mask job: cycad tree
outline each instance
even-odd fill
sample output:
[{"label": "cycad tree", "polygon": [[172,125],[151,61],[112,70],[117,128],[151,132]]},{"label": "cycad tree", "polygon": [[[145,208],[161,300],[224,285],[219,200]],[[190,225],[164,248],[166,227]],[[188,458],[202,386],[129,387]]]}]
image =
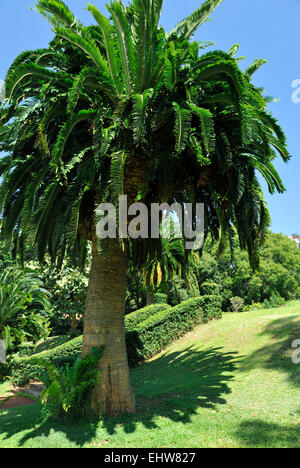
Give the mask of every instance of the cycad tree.
[{"label": "cycad tree", "polygon": [[100,255],[96,232],[95,208],[102,201],[118,202],[119,195],[126,194],[129,202],[141,201],[148,205],[152,202],[205,203],[206,233],[220,240],[220,252],[236,227],[242,248],[247,248],[253,269],[258,267],[260,249],[269,223],[269,216],[256,175],[256,169],[261,172],[267,181],[271,192],[284,190],[282,183],[271,162],[279,152],[284,160],[288,159],[284,134],[274,118],[266,110],[266,102],[260,91],[251,84],[251,75],[262,62],[258,61],[243,74],[234,55],[236,47],[227,53],[220,51],[202,53],[203,43],[192,42],[193,34],[222,0],[207,0],[195,13],[184,20],[168,35],[159,24],[163,0],[133,0],[126,8],[120,0],[110,1],[108,18],[91,5],[87,6],[97,25],[85,28],[61,0],[39,0],[36,8],[52,25],[56,36],[48,49],[24,52],[13,63],[6,77],[7,102],[1,109],[0,147],[9,154],[0,161],[0,172],[4,180],[0,192],[0,209],[3,214],[1,231],[4,238],[10,240],[20,251],[37,246],[41,261],[47,251],[58,266],[66,253],[76,260],[84,259],[86,242],[92,240],[92,265],[86,303],[83,354],[87,355],[94,346],[105,345],[105,351],[99,363],[102,379],[94,393],[93,406],[96,413],[102,410],[110,415],[134,410],[134,399],[130,386],[124,335],[124,316],[128,251],[137,269],[148,259],[161,255],[162,247],[158,240],[147,239],[127,240],[109,239]]}]

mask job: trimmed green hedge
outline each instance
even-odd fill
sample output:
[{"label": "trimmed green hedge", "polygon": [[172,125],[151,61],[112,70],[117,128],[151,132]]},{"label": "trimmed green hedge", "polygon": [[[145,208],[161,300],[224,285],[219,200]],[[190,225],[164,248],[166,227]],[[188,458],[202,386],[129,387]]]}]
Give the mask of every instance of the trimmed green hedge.
[{"label": "trimmed green hedge", "polygon": [[213,319],[221,319],[222,317],[222,300],[223,302],[222,296],[218,295],[205,295],[198,298],[196,299],[200,300],[200,303],[204,313],[204,319],[203,323],[207,323],[209,321]]},{"label": "trimmed green hedge", "polygon": [[155,293],[154,296],[155,304],[168,304],[168,296],[167,294],[159,293]]},{"label": "trimmed green hedge", "polygon": [[169,344],[195,327],[198,323],[205,323],[214,318],[221,318],[221,308],[222,298],[219,296],[204,296],[188,300],[170,309],[161,312],[139,324],[135,329],[126,334],[126,338],[129,366],[134,367],[140,362],[153,356],[159,352]]},{"label": "trimmed green hedge", "polygon": [[153,304],[138,310],[129,314],[125,316],[125,324],[126,330],[133,330],[140,323],[155,315],[160,312],[169,308],[171,307],[167,304]]},{"label": "trimmed green hedge", "polygon": [[12,359],[9,363],[9,374],[12,378],[13,385],[26,385],[30,379],[34,377],[41,368],[39,364],[41,358],[44,360],[48,360],[58,367],[62,367],[68,364],[72,365],[80,354],[82,347],[82,335],[72,340],[53,349],[49,350],[27,357],[21,357]]},{"label": "trimmed green hedge", "polygon": [[[204,296],[188,300],[177,306],[172,308],[165,304],[154,304],[131,314],[125,317],[126,329],[126,338],[129,366],[134,368],[139,362],[151,357],[173,341],[192,329],[197,323],[205,323],[212,319],[221,317],[221,296]],[[20,357],[12,359],[9,363],[9,374],[14,385],[25,385],[30,379],[34,377],[41,368],[40,364],[40,358],[48,360],[58,367],[62,367],[68,364],[73,364],[77,357],[80,355],[82,347],[82,335],[53,349],[49,350],[27,357],[22,358]]]}]

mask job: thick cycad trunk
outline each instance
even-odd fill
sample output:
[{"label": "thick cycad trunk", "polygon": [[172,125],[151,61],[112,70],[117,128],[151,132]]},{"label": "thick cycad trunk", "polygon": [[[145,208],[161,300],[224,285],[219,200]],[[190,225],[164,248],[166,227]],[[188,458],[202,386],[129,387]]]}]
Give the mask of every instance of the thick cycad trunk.
[{"label": "thick cycad trunk", "polygon": [[149,290],[146,294],[146,306],[153,305],[155,302],[155,297],[153,292],[149,292]]},{"label": "thick cycad trunk", "polygon": [[134,396],[131,390],[125,338],[125,328],[124,319],[126,292],[127,260],[127,255],[121,248],[118,239],[109,239],[108,254],[99,255],[95,238],[92,245],[92,264],[86,302],[84,322],[83,356],[90,352],[93,347],[104,345],[104,353],[99,362],[99,370],[101,374],[101,382],[94,390],[92,398],[92,409],[94,414],[118,415],[124,412],[135,412],[135,405]]}]

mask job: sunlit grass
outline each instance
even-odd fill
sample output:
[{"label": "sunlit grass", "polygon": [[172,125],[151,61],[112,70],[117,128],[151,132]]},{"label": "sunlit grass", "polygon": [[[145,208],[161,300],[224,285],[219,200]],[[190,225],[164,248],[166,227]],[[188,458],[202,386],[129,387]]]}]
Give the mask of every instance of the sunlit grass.
[{"label": "sunlit grass", "polygon": [[43,419],[40,405],[36,405],[13,409],[0,413],[0,447],[189,447],[300,447],[300,365],[293,364],[291,359],[293,339],[300,338],[300,302],[295,302],[285,307],[237,314],[225,314],[222,320],[199,326],[154,359],[132,371],[132,381],[137,398],[137,415],[108,420],[98,424],[86,423],[68,425]]}]

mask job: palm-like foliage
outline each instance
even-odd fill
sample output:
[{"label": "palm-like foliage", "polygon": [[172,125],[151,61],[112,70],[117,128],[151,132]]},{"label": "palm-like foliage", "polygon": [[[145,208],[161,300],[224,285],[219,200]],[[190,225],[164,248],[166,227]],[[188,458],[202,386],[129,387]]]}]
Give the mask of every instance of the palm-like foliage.
[{"label": "palm-like foliage", "polygon": [[79,420],[83,417],[89,416],[88,397],[97,383],[100,381],[100,374],[97,368],[97,364],[103,353],[103,347],[99,348],[95,348],[84,358],[78,358],[70,369],[68,366],[64,369],[58,369],[51,363],[45,360],[41,359],[40,364],[43,370],[39,376],[46,386],[41,395],[41,402],[51,417],[75,420]]},{"label": "palm-like foliage", "polygon": [[46,336],[48,332],[47,327],[47,322],[42,313],[50,310],[49,293],[43,287],[41,280],[37,277],[34,271],[28,269],[24,271],[11,268],[4,271],[0,274],[0,337],[9,337],[20,343],[24,339],[37,341],[39,339]]},{"label": "palm-like foliage", "polygon": [[[197,253],[186,249],[183,240],[179,238],[169,237],[171,238],[162,238],[161,241],[162,249],[158,258],[150,258],[146,261],[141,270],[142,275],[143,285],[148,291],[157,291],[165,283],[169,281],[173,282],[176,278],[185,281],[190,290],[194,293],[196,293],[198,288],[196,273],[197,268],[199,265],[199,257]],[[135,271],[135,264],[132,265],[132,270]]]},{"label": "palm-like foliage", "polygon": [[4,215],[2,233],[5,238],[16,236],[21,246],[38,244],[41,259],[48,248],[53,259],[57,258],[67,246],[76,256],[83,247],[79,232],[88,240],[91,236],[91,219],[95,204],[105,199],[117,203],[118,195],[125,192],[131,201],[142,198],[146,203],[152,201],[204,202],[206,207],[206,227],[217,239],[221,228],[221,247],[236,224],[242,247],[247,247],[254,267],[258,264],[257,251],[269,222],[269,216],[255,174],[257,168],[268,182],[270,192],[285,190],[272,162],[278,151],[285,161],[289,156],[286,149],[284,135],[276,121],[266,110],[266,104],[260,91],[251,84],[250,76],[262,64],[259,60],[243,74],[231,52],[213,51],[198,57],[202,44],[189,41],[193,33],[220,1],[208,1],[168,35],[159,25],[162,1],[136,0],[127,8],[119,1],[112,1],[109,7],[112,23],[91,4],[88,8],[99,26],[84,28],[61,0],[40,0],[36,8],[51,22],[57,35],[49,49],[25,52],[14,62],[6,77],[6,92],[11,104],[2,108],[2,128],[0,136],[2,148],[12,154],[1,160],[1,173],[5,180],[0,192],[0,208]]}]

